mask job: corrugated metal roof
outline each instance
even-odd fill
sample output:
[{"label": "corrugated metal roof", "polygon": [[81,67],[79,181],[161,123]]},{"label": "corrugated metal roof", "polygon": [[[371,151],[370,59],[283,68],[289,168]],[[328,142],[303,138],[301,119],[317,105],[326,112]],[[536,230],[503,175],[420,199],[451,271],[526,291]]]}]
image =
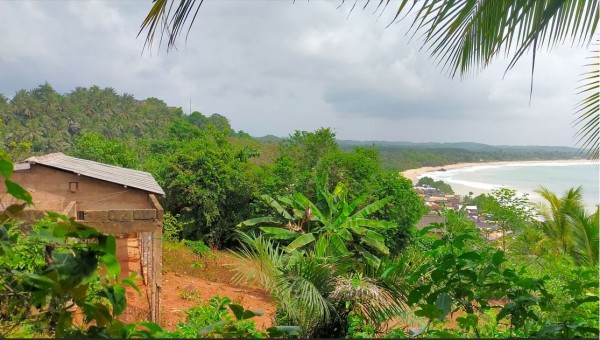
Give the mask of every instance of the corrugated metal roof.
[{"label": "corrugated metal roof", "polygon": [[35,164],[39,164],[75,173],[80,175],[139,189],[165,196],[164,192],[150,173],[106,164],[88,160],[67,156],[62,153],[52,153],[41,156],[34,156],[26,159],[23,163]]}]

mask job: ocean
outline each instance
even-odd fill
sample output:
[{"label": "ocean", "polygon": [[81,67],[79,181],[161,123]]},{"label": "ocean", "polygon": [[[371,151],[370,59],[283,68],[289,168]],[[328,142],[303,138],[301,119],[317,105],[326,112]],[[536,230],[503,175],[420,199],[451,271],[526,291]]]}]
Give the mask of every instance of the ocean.
[{"label": "ocean", "polygon": [[470,191],[475,195],[487,193],[496,188],[505,187],[513,189],[522,194],[527,194],[530,202],[540,202],[544,200],[534,190],[543,186],[554,192],[560,197],[571,187],[582,186],[582,194],[586,208],[590,213],[600,202],[600,167],[598,163],[585,162],[562,162],[558,161],[547,163],[520,163],[516,162],[503,165],[484,165],[452,170],[428,172],[417,177],[430,177],[436,180],[441,180],[451,185],[456,194],[467,195]]}]

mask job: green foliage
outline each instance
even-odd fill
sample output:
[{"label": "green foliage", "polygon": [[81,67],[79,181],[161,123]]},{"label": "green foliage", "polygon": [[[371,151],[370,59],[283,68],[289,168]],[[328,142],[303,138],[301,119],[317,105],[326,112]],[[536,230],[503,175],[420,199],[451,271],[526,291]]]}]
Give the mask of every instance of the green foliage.
[{"label": "green foliage", "polygon": [[194,307],[186,311],[187,317],[187,322],[178,324],[176,331],[172,333],[172,337],[185,338],[210,338],[214,337],[231,338],[273,338],[294,335],[298,334],[300,328],[291,326],[276,326],[269,328],[265,331],[260,331],[255,328],[255,323],[249,319],[264,314],[259,311],[246,310],[241,306],[236,304],[232,304],[230,298],[217,296],[212,298],[205,304]]},{"label": "green foliage", "polygon": [[92,132],[90,133],[84,133],[80,136],[74,137],[74,146],[70,153],[72,156],[117,166],[136,169],[139,165],[139,161],[136,154],[125,144],[117,140],[108,140],[99,133]]},{"label": "green foliage", "polygon": [[[435,224],[418,232],[422,236],[431,228],[442,228],[446,230],[437,241],[428,240],[424,246],[419,246],[421,238],[417,235],[415,247],[426,251],[406,252],[406,261],[417,264],[414,270],[406,277],[407,283],[411,288],[407,303],[416,309],[414,314],[428,319],[427,325],[419,331],[413,331],[412,335],[423,335],[427,337],[530,337],[568,337],[598,335],[597,313],[598,303],[597,285],[598,279],[597,271],[558,269],[562,274],[545,275],[539,271],[533,271],[522,263],[513,265],[505,252],[495,249],[483,240],[478,230],[467,225],[457,227],[455,218],[447,218],[443,226]],[[445,321],[448,315],[457,312],[461,314],[456,320],[458,328],[447,326]],[[571,273],[568,278],[555,280],[566,273]],[[585,304],[591,304],[590,308],[593,312],[586,312]],[[557,259],[551,259],[553,265]]]},{"label": "green foliage", "polygon": [[194,254],[199,255],[205,257],[210,257],[212,254],[211,248],[206,245],[200,240],[195,241],[187,240],[182,240],[183,244],[191,250]]},{"label": "green foliage", "polygon": [[240,223],[238,227],[244,227],[256,225],[274,225],[278,228],[261,227],[262,231],[277,239],[288,240],[286,251],[291,252],[297,249],[309,247],[321,237],[328,237],[342,255],[350,252],[361,258],[372,266],[378,267],[381,261],[379,257],[372,252],[385,255],[389,254],[389,249],[385,244],[384,237],[377,231],[395,227],[395,223],[379,220],[369,219],[368,216],[378,211],[391,201],[391,197],[387,197],[367,205],[363,204],[367,197],[364,195],[352,201],[348,201],[348,189],[344,184],[338,183],[333,192],[329,192],[327,178],[321,179],[317,189],[319,201],[314,203],[300,193],[296,193],[288,197],[281,197],[277,200],[267,195],[263,195],[262,199],[274,210],[275,215],[251,219]]},{"label": "green foliage", "polygon": [[[558,147],[508,146],[495,146],[473,143],[413,143],[391,142],[380,142],[375,144],[381,157],[383,169],[399,171],[424,167],[442,167],[446,165],[466,162],[471,163],[498,161],[512,161],[538,159],[552,159],[556,160],[578,158],[582,156],[576,148]],[[358,145],[365,145],[361,142],[345,141],[341,146],[342,151],[347,151]]]},{"label": "green foliage", "polygon": [[545,199],[547,203],[540,206],[541,213],[544,220],[537,224],[549,241],[555,250],[564,254],[569,254],[578,265],[597,265],[598,261],[599,223],[598,224],[599,208],[592,214],[588,215],[584,208],[581,193],[581,187],[569,189],[561,198],[554,193],[545,188],[541,187],[537,192]]},{"label": "green foliage", "polygon": [[253,182],[248,174],[250,170],[248,150],[238,148],[230,143],[225,132],[215,130],[203,131],[187,122],[178,122],[171,125],[167,139],[154,142],[151,148],[153,151],[145,167],[154,174],[166,193],[164,207],[174,215],[178,216],[178,221],[185,225],[181,233],[182,238],[201,240],[213,247],[218,248],[232,244],[234,235],[234,225],[248,217],[253,190]]},{"label": "green foliage", "polygon": [[375,338],[376,336],[375,329],[369,325],[366,321],[360,314],[354,312],[350,312],[347,317],[348,326],[347,337],[356,339],[359,338]]},{"label": "green foliage", "polygon": [[3,149],[8,150],[13,158],[19,160],[30,155],[29,151],[35,153],[68,152],[74,143],[75,138],[85,131],[102,135],[106,140],[122,142],[130,149],[137,149],[136,140],[140,138],[160,138],[165,135],[164,126],[182,116],[181,109],[167,107],[165,103],[157,99],[136,100],[129,94],[118,95],[114,89],[95,86],[88,88],[79,87],[67,94],[58,94],[50,84],[46,83],[31,90],[19,90],[6,106],[0,105],[0,119],[4,122],[0,126],[0,135],[2,139]]},{"label": "green foliage", "polygon": [[163,239],[168,241],[172,241],[174,242],[179,241],[181,235],[187,223],[179,221],[179,215],[173,216],[170,212],[166,211],[163,216]]},{"label": "green foliage", "polygon": [[[113,237],[105,235],[58,214],[52,213],[47,219],[41,220],[34,226],[32,231],[26,234],[16,230],[18,227],[5,224],[1,228],[6,237],[1,240],[0,282],[3,286],[0,290],[2,327],[2,336],[8,336],[23,323],[33,325],[34,329],[42,334],[52,334],[58,337],[73,336],[98,336],[102,334],[106,336],[121,337],[125,326],[115,318],[124,311],[126,305],[124,285],[136,286],[131,279],[117,280],[120,268],[115,256],[115,241]],[[96,324],[86,329],[80,329],[73,325],[73,310],[76,306],[82,310],[85,322]],[[96,276],[100,264],[105,268],[107,275],[103,278]]]},{"label": "green foliage", "polygon": [[478,208],[481,213],[485,214],[488,220],[497,224],[499,228],[503,233],[503,249],[506,250],[506,232],[519,233],[532,221],[532,210],[526,194],[522,195],[517,194],[516,190],[507,188],[494,189],[490,194],[480,195],[477,199]]},{"label": "green foliage", "polygon": [[23,160],[27,158],[32,152],[32,144],[29,142],[22,142],[10,141],[6,146],[7,152],[11,159],[18,160]]},{"label": "green foliage", "polygon": [[436,181],[433,179],[429,177],[421,177],[417,183],[417,186],[427,186],[438,189],[439,190],[445,194],[454,194],[452,187],[448,184],[440,180],[441,181]]},{"label": "green foliage", "polygon": [[405,301],[400,279],[404,273],[401,269],[405,266],[385,258],[377,268],[366,263],[362,263],[362,259],[340,253],[339,246],[332,238],[322,237],[311,243],[302,251],[287,252],[273,241],[262,236],[254,237],[242,234],[243,243],[240,252],[236,254],[238,259],[234,265],[236,272],[235,282],[254,281],[270,292],[278,307],[279,318],[280,322],[296,324],[301,327],[303,336],[314,337],[342,337],[348,332],[379,332],[382,324],[402,311]]},{"label": "green foliage", "polygon": [[321,128],[313,132],[297,131],[282,143],[282,155],[289,155],[294,159],[303,161],[300,165],[303,170],[310,170],[315,168],[325,154],[338,149],[338,146],[335,140],[335,134],[328,128]]},{"label": "green foliage", "polygon": [[392,197],[392,200],[381,209],[373,213],[371,218],[393,222],[397,225],[379,231],[386,238],[386,244],[389,248],[392,255],[398,254],[409,244],[411,235],[411,228],[416,225],[423,215],[427,213],[428,209],[419,195],[414,191],[410,180],[393,171],[388,171],[377,174],[372,183],[371,195],[375,197]]},{"label": "green foliage", "polygon": [[202,130],[210,129],[209,127],[222,131],[228,132],[233,132],[228,121],[226,117],[218,114],[214,114],[209,117],[204,116],[202,113],[196,111],[185,117],[185,120],[190,123]]}]

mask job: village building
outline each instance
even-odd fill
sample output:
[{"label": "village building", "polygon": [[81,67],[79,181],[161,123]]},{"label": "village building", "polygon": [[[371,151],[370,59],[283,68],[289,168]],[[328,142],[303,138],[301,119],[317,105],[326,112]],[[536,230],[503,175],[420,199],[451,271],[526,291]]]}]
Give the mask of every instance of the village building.
[{"label": "village building", "polygon": [[[431,212],[421,217],[422,218],[418,221],[416,226],[419,231],[429,226],[434,223],[441,224],[445,223],[445,216]],[[435,234],[439,238],[441,238],[442,233],[445,231],[444,228],[432,228],[427,232]]]},{"label": "village building", "polygon": [[[67,156],[61,153],[53,153],[42,156],[31,157],[14,165],[14,171],[11,180],[19,184],[30,192],[33,199],[33,206],[27,208],[19,218],[26,224],[44,216],[46,211],[56,211],[105,233],[114,235],[117,240],[116,255],[121,267],[121,277],[127,277],[134,272],[140,274],[147,290],[150,311],[148,316],[150,320],[158,323],[160,318],[161,269],[162,265],[162,231],[163,209],[156,198],[166,195],[150,173]],[[0,211],[16,201],[15,199],[5,194],[0,201]],[[1,191],[6,192],[4,186]]]},{"label": "village building", "polygon": [[[416,228],[420,230],[431,225],[433,223],[445,223],[445,216],[441,213],[445,209],[450,209],[456,211],[463,211],[468,218],[475,223],[476,227],[483,233],[488,240],[493,240],[499,237],[498,226],[494,221],[487,221],[486,217],[481,215],[477,206],[473,205],[463,205],[462,196],[458,195],[454,195],[444,194],[438,189],[427,186],[415,186],[414,189],[423,200],[425,205],[428,209],[428,213],[423,216],[417,223]],[[439,237],[444,230],[439,228],[433,228],[428,231]]]}]

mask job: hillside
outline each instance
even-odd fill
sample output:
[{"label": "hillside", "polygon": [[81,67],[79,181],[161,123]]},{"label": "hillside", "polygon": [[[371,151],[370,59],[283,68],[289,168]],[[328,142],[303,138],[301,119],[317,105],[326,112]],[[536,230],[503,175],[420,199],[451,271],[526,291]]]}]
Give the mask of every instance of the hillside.
[{"label": "hillside", "polygon": [[[180,108],[171,107],[158,98],[137,99],[129,94],[118,94],[113,88],[79,87],[69,93],[61,94],[55,91],[50,84],[46,83],[30,90],[19,90],[10,100],[0,93],[0,145],[16,160],[35,154],[41,154],[59,151],[69,153],[78,137],[86,133],[96,133],[108,140],[118,141],[142,158],[146,156],[150,144],[167,136],[169,123],[184,120],[203,130],[210,125],[219,130],[226,130],[234,143],[259,151],[253,156],[253,163],[258,165],[271,164],[275,161],[278,145],[289,139],[270,135],[259,137],[253,137],[242,131],[236,132],[232,129],[226,117],[216,114],[207,117],[198,112],[186,116]],[[357,147],[378,149],[383,169],[399,171],[426,166],[436,166],[460,162],[569,159],[583,158],[578,149],[560,146],[526,146],[490,145],[469,142],[451,143],[417,143],[405,141],[370,141],[336,140],[342,152],[350,152]]]}]

